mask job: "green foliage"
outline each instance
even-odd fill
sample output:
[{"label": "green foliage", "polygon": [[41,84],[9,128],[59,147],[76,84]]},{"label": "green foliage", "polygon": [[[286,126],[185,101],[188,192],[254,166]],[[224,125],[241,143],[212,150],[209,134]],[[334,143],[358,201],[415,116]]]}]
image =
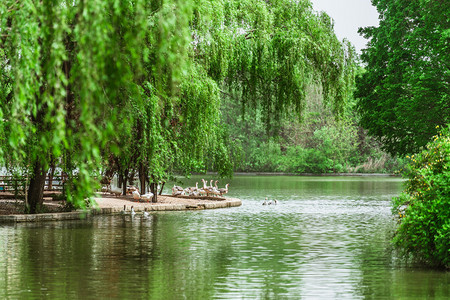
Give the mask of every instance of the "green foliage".
[{"label": "green foliage", "polygon": [[[113,165],[122,176],[140,170],[153,182],[164,181],[174,173],[186,174],[211,168],[230,176],[233,164],[239,157],[230,147],[243,148],[244,142],[227,138],[228,131],[221,123],[221,94],[235,92],[243,106],[259,106],[264,128],[277,127],[282,116],[294,113],[300,116],[305,106],[306,87],[311,84],[319,87],[326,102],[339,112],[351,91],[354,69],[353,50],[349,44],[340,42],[334,34],[331,19],[326,15],[313,13],[310,1],[263,1],[259,0],[197,1],[170,0],[166,1],[105,1],[101,0],[79,1],[24,1],[6,0],[0,2],[0,117],[2,121],[0,126],[1,160],[10,170],[17,168],[30,175],[30,188],[43,185],[42,176],[54,163],[69,176],[65,188],[66,198],[77,207],[85,207],[101,172]],[[29,196],[35,200],[43,201],[39,192]]]},{"label": "green foliage", "polygon": [[450,61],[450,37],[448,33],[450,26],[450,1],[413,0],[409,1],[395,0],[373,0],[380,14],[380,26],[361,29],[361,33],[370,40],[361,57],[366,66],[366,72],[357,77],[358,109],[361,115],[361,125],[380,141],[385,149],[392,154],[402,156],[416,152],[427,143],[436,132],[436,125],[442,126],[450,122],[450,75],[448,62]]},{"label": "green foliage", "polygon": [[[283,116],[288,114],[300,116],[306,105],[305,97],[308,86],[315,85],[320,87],[325,102],[332,104],[335,111],[341,113],[345,102],[351,93],[354,80],[355,64],[354,51],[350,44],[339,41],[334,33],[331,19],[325,14],[317,15],[312,9],[310,1],[271,1],[248,0],[244,1],[219,1],[199,6],[196,16],[192,23],[195,36],[195,59],[204,66],[210,77],[219,82],[224,91],[235,94],[242,103],[244,110],[248,107],[260,107],[262,119],[267,129],[273,129],[276,133]],[[214,18],[205,18],[199,10],[210,12],[206,15]]]},{"label": "green foliage", "polygon": [[236,171],[253,172],[321,173],[337,172],[364,173],[393,173],[401,168],[402,160],[392,157],[381,151],[379,143],[367,135],[366,131],[357,125],[357,116],[352,110],[352,101],[348,101],[345,107],[346,113],[338,120],[331,109],[324,104],[319,96],[311,88],[307,94],[307,104],[301,121],[287,117],[283,119],[280,125],[280,135],[275,138],[269,138],[266,134],[265,128],[262,118],[262,109],[247,110],[243,116],[239,104],[232,99],[234,95],[224,98],[222,112],[224,121],[228,126],[229,138],[228,145],[234,155],[234,166]]},{"label": "green foliage", "polygon": [[400,197],[394,198],[394,213],[399,217],[397,230],[394,242],[399,247],[419,258],[431,264],[450,267],[450,126],[440,131],[421,153],[411,156],[409,165],[405,171],[405,175],[408,179],[405,190]]}]

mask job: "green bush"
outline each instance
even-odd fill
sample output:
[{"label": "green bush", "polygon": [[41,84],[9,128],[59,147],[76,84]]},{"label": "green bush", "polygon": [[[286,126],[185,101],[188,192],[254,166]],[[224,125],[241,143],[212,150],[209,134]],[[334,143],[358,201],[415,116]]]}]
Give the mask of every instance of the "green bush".
[{"label": "green bush", "polygon": [[408,179],[405,189],[401,195],[394,199],[394,212],[398,217],[398,226],[394,240],[395,245],[416,257],[423,260],[432,265],[450,267],[450,129],[446,128],[428,144],[424,150],[416,156],[412,156],[405,172]]}]

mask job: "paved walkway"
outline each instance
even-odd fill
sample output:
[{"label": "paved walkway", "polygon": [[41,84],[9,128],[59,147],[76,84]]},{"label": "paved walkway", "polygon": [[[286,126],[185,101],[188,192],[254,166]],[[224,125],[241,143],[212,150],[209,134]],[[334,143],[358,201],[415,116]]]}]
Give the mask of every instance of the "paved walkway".
[{"label": "paved walkway", "polygon": [[122,198],[109,197],[104,197],[95,199],[100,209],[110,209],[115,213],[123,211],[125,205],[127,211],[131,210],[131,206],[133,206],[136,212],[141,212],[145,210],[150,211],[165,211],[180,210],[203,209],[207,209],[222,208],[239,206],[243,204],[240,199],[232,198],[225,198],[225,200],[215,200],[193,199],[180,198],[165,196],[158,196],[158,203],[144,202],[136,202],[127,197],[126,199]]}]

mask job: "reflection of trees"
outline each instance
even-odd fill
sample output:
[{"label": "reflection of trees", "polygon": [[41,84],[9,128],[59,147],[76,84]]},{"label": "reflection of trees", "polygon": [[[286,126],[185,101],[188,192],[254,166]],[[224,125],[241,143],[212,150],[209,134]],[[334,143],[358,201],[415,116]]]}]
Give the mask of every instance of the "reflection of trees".
[{"label": "reflection of trees", "polygon": [[62,298],[133,298],[138,295],[154,299],[173,299],[186,297],[190,299],[199,297],[210,298],[215,294],[215,284],[225,281],[233,253],[230,240],[217,238],[217,243],[210,243],[201,236],[197,239],[198,235],[185,235],[186,231],[193,230],[188,223],[183,224],[184,218],[175,213],[169,214],[152,214],[149,219],[133,218],[129,216],[101,217],[84,221],[27,225],[20,225],[20,239],[16,241],[14,251],[18,251],[19,263],[7,287],[19,291],[25,291],[31,297],[43,298],[48,297],[53,299]]},{"label": "reflection of trees", "polygon": [[361,279],[359,285],[359,292],[361,296],[367,299],[426,299],[430,298],[437,299],[448,299],[450,292],[448,283],[449,275],[448,273],[424,269],[424,267],[411,262],[407,262],[398,257],[399,253],[396,253],[390,244],[394,227],[390,215],[378,216],[371,219],[372,224],[360,228],[361,235],[364,239],[360,246],[359,253],[356,259],[361,271]]},{"label": "reflection of trees", "polygon": [[91,254],[93,245],[94,236],[89,222],[66,222],[58,223],[34,224],[20,228],[20,243],[17,248],[19,259],[18,263],[20,273],[15,275],[18,290],[23,293],[30,294],[38,298],[60,298],[64,295],[76,295],[82,299],[90,296],[84,287],[89,286],[90,280],[88,276],[94,264],[94,258]]}]

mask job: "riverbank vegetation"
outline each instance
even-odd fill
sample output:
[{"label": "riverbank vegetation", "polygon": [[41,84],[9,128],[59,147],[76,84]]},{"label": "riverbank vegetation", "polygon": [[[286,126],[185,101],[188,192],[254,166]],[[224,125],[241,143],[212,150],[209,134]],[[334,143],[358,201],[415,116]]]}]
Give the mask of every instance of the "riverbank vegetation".
[{"label": "riverbank vegetation", "polygon": [[410,157],[410,161],[404,173],[408,179],[404,192],[398,197],[394,199],[394,212],[398,217],[399,226],[394,240],[395,244],[403,249],[409,254],[413,254],[431,264],[450,267],[450,128],[445,128],[428,143],[425,149],[419,153]]},{"label": "riverbank vegetation", "polygon": [[379,27],[364,28],[360,31],[371,40],[361,57],[366,64],[366,72],[357,78],[358,111],[361,117],[361,125],[380,142],[385,150],[394,155],[407,156],[409,163],[404,173],[408,180],[404,191],[400,197],[394,199],[394,211],[399,217],[399,224],[394,241],[397,246],[415,257],[434,265],[450,267],[450,188],[450,144],[449,131],[447,127],[450,122],[450,74],[449,70],[450,52],[450,3],[446,1],[431,1],[421,0],[405,1],[375,0],[375,4],[381,16]]}]

